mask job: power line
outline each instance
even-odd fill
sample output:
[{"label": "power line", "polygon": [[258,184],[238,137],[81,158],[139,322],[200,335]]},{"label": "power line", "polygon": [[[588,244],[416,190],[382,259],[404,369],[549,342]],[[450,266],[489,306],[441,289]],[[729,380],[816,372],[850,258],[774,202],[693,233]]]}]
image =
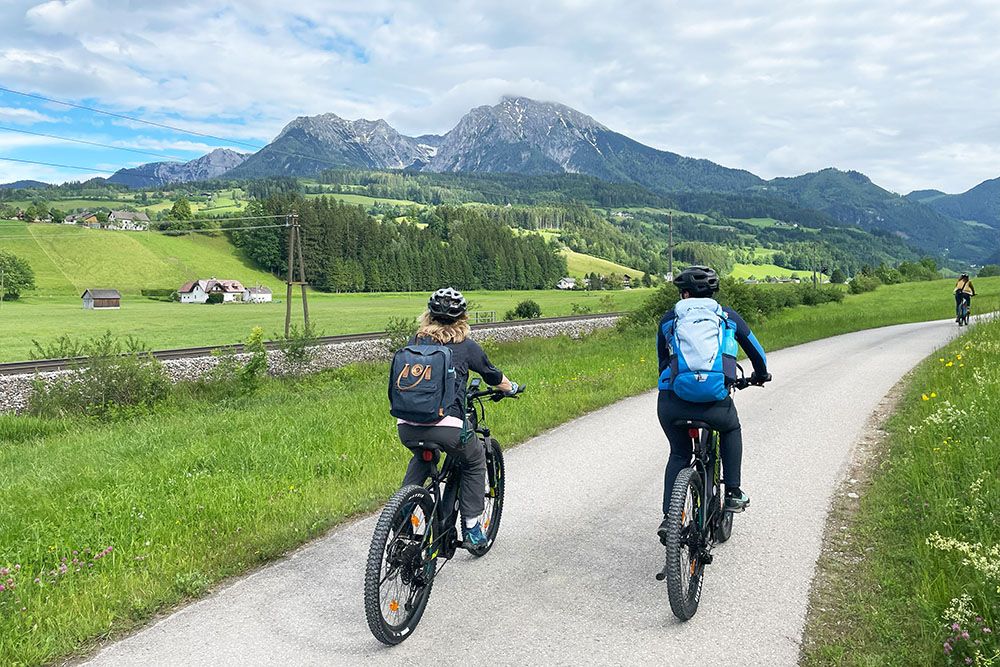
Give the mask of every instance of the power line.
[{"label": "power line", "polygon": [[[225,138],[184,128],[142,119],[137,117],[108,111],[84,105],[68,102],[31,93],[16,90],[0,86],[0,91],[65,106],[155,127],[215,140],[220,142],[240,145],[258,151],[265,147],[248,142]],[[304,154],[280,150],[272,147],[270,151],[277,154],[309,160],[335,167],[346,167],[343,163]]]},{"label": "power line", "polygon": [[109,149],[125,151],[185,162],[188,161],[182,157],[129,148],[85,140],[32,131],[20,128],[16,128],[0,126],[0,130],[36,136],[51,138],[63,141],[88,145]]},{"label": "power line", "polygon": [[101,170],[88,167],[84,167],[39,161],[6,157],[0,157],[0,160],[22,163],[31,164],[84,171],[105,174],[112,174],[113,172],[106,170]]},{"label": "power line", "polygon": [[112,112],[88,106],[51,98],[36,94],[19,91],[0,86],[0,91],[6,92],[51,103],[57,104],[138,123],[171,130],[224,142],[238,144],[259,150],[261,146],[245,142],[223,138],[213,135],[168,125],[131,116]]}]

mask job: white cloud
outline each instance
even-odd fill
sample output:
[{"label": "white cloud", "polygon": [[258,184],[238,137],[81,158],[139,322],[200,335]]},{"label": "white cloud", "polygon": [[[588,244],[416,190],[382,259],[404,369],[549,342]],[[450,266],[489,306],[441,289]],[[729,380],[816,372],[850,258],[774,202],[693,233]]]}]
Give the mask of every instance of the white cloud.
[{"label": "white cloud", "polygon": [[[887,188],[900,191],[923,186],[958,191],[1000,174],[1000,125],[994,120],[1000,94],[995,64],[1000,58],[1000,8],[990,1],[912,3],[896,0],[795,3],[788,0],[725,0],[711,5],[646,1],[623,4],[585,0],[504,2],[498,0],[404,3],[376,0],[357,2],[180,0],[159,4],[112,0],[11,0],[0,5],[0,23],[7,28],[0,50],[0,80],[10,87],[89,102],[221,136],[258,143],[268,141],[294,116],[331,111],[346,117],[384,117],[409,134],[446,131],[472,106],[494,102],[503,93],[517,93],[568,103],[613,128],[658,148],[714,160],[770,177],[835,165],[862,171]],[[191,148],[212,143],[192,138]],[[0,102],[13,109],[9,96],[0,95]]]}]

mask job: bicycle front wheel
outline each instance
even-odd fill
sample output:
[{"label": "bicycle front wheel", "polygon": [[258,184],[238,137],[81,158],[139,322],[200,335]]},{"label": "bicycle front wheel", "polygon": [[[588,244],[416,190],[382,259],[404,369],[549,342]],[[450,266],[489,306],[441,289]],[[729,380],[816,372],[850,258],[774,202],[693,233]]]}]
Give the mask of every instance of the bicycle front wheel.
[{"label": "bicycle front wheel", "polygon": [[481,524],[487,539],[483,546],[469,549],[469,553],[477,557],[485,555],[492,547],[498,535],[503,508],[505,481],[505,471],[503,454],[500,445],[496,440],[489,438],[486,442],[487,478],[485,492],[485,502],[484,511],[481,518]]},{"label": "bicycle front wheel", "polygon": [[416,627],[425,609],[434,579],[437,557],[432,525],[433,500],[427,489],[413,484],[397,491],[383,510],[376,525],[369,551],[364,584],[364,603],[368,625],[374,637],[384,644],[393,645],[404,641]]},{"label": "bicycle front wheel", "polygon": [[675,616],[683,621],[689,620],[696,613],[700,599],[704,567],[701,555],[703,540],[699,524],[702,505],[704,501],[702,480],[694,468],[686,468],[679,473],[673,489],[668,516],[668,527],[666,539],[666,575],[670,605]]}]

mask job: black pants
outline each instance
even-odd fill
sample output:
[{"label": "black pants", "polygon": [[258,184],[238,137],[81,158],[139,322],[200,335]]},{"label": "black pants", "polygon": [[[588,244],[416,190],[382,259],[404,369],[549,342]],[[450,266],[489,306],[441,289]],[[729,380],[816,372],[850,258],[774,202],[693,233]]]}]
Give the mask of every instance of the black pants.
[{"label": "black pants", "polygon": [[432,442],[438,444],[442,450],[449,454],[458,456],[461,480],[459,506],[463,518],[469,519],[478,517],[484,512],[487,471],[484,443],[474,434],[464,445],[460,442],[461,427],[417,426],[398,424],[398,433],[401,441],[414,452],[403,480],[402,485],[423,485],[433,472],[435,463],[422,460],[422,452],[416,448],[420,442]]},{"label": "black pants", "polygon": [[658,418],[670,445],[670,453],[665,471],[663,501],[663,514],[667,513],[674,484],[679,472],[691,463],[693,452],[692,441],[686,427],[673,425],[676,420],[694,420],[707,423],[719,432],[723,477],[727,488],[738,488],[741,482],[742,436],[741,427],[735,405],[731,397],[709,403],[695,403],[682,400],[671,391],[659,391],[657,407]]},{"label": "black pants", "polygon": [[965,302],[965,304],[971,308],[971,294],[960,291],[955,292],[956,306],[956,320],[960,316],[962,303]]}]

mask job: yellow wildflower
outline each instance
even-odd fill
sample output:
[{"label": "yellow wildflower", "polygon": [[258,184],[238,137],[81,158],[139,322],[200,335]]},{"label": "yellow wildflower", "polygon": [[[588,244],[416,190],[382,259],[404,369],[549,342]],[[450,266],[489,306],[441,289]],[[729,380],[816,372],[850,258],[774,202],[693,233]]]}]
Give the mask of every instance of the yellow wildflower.
[{"label": "yellow wildflower", "polygon": [[954,364],[954,362],[950,361],[945,364],[947,368],[948,367],[952,367]]},{"label": "yellow wildflower", "polygon": [[932,398],[936,398],[937,396],[938,395],[934,392],[931,392],[930,397]]},{"label": "yellow wildflower", "polygon": [[922,393],[921,398],[923,401],[927,401],[930,400],[927,394],[923,394]]}]

